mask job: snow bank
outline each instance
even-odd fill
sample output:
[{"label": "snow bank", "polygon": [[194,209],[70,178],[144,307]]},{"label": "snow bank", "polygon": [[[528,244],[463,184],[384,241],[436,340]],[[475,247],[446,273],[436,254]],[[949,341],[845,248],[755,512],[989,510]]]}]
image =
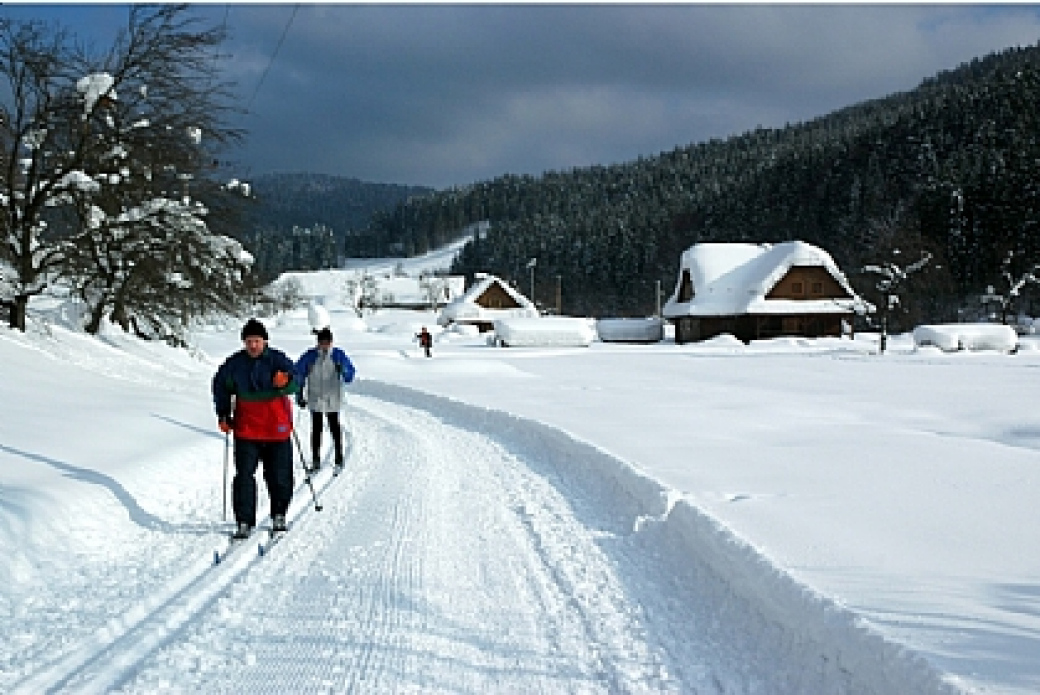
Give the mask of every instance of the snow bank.
[{"label": "snow bank", "polygon": [[356,393],[433,412],[455,426],[487,434],[562,487],[577,487],[616,515],[606,532],[654,556],[677,558],[664,581],[688,583],[714,617],[710,625],[696,625],[706,639],[748,645],[760,658],[771,679],[765,692],[843,693],[851,695],[890,693],[961,693],[921,656],[883,637],[842,605],[802,584],[713,517],[608,452],[560,430],[505,412],[482,408],[403,387],[372,381],[357,382]]},{"label": "snow bank", "polygon": [[917,326],[912,333],[916,347],[933,346],[945,351],[970,350],[990,350],[1006,352],[1013,352],[1018,344],[1018,337],[1015,331],[1009,326],[998,324],[941,324]]},{"label": "snow bank", "polygon": [[496,339],[500,345],[508,347],[588,347],[596,338],[596,332],[591,320],[583,318],[543,317],[532,318],[498,319],[494,324]]},{"label": "snow bank", "polygon": [[664,338],[663,321],[659,318],[631,319],[601,319],[596,322],[596,330],[601,341],[608,342],[659,342]]}]

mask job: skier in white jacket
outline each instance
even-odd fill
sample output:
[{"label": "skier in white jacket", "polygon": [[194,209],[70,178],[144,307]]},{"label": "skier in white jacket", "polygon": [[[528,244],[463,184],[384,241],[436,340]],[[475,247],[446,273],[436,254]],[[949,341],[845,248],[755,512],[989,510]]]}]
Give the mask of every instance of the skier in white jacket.
[{"label": "skier in white jacket", "polygon": [[336,467],[340,469],[344,466],[342,436],[339,414],[342,404],[342,385],[352,383],[355,373],[355,368],[351,361],[341,349],[332,345],[333,337],[330,329],[326,327],[317,332],[317,346],[305,351],[296,363],[295,368],[298,380],[303,386],[297,396],[297,402],[300,407],[309,409],[312,417],[312,433],[311,437],[312,459],[311,472],[320,469],[320,452],[323,424],[323,419],[327,419],[333,441]]}]

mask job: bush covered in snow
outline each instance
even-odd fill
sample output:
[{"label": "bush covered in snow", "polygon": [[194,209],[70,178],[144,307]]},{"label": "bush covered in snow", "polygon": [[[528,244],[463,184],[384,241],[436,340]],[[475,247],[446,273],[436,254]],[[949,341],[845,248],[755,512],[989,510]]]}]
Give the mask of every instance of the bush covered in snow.
[{"label": "bush covered in snow", "polygon": [[499,345],[509,347],[588,347],[596,338],[596,332],[592,320],[584,318],[543,317],[533,318],[500,319],[494,322],[495,338]]},{"label": "bush covered in snow", "polygon": [[945,351],[972,350],[991,350],[1007,352],[1015,351],[1018,341],[1018,337],[1014,329],[1009,326],[1000,324],[941,324],[917,326],[912,333],[916,347],[936,347]]}]

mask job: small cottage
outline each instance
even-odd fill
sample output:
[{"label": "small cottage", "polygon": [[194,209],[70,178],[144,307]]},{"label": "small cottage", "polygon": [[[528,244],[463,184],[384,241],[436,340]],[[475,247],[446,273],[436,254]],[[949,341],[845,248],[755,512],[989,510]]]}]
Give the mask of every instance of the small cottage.
[{"label": "small cottage", "polygon": [[438,318],[438,324],[444,327],[454,324],[477,326],[481,333],[492,330],[496,320],[510,318],[537,318],[540,314],[534,304],[504,281],[494,275],[478,274],[474,283],[464,294],[446,305]]},{"label": "small cottage", "polygon": [[727,332],[744,341],[784,336],[842,336],[844,325],[850,332],[854,315],[874,310],[872,306],[857,296],[827,251],[804,242],[794,241],[776,244],[708,243],[694,245],[683,253],[677,286],[661,313],[674,324],[676,343],[704,340]]}]

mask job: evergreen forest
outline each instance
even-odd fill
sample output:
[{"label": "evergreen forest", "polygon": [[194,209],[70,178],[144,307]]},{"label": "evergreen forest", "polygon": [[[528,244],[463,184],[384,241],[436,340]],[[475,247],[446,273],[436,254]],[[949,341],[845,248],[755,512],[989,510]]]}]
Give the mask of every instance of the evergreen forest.
[{"label": "evergreen forest", "polygon": [[244,208],[240,239],[255,258],[255,269],[262,280],[269,281],[285,270],[309,270],[338,267],[345,257],[373,257],[403,253],[403,247],[372,232],[371,221],[376,212],[390,209],[412,197],[430,194],[432,189],[405,185],[370,183],[351,178],[312,173],[275,173],[260,175],[250,180],[253,201]]},{"label": "evergreen forest", "polygon": [[[926,272],[919,273],[892,326],[923,321],[976,320],[987,312],[979,297],[1009,292],[1040,260],[1040,46],[1004,50],[926,79],[914,90],[854,105],[811,121],[693,144],[625,163],[547,172],[539,176],[512,175],[410,198],[374,216],[369,227],[357,235],[356,255],[376,255],[392,249],[415,255],[453,240],[467,224],[487,219],[491,226],[463,249],[452,270],[461,274],[495,272],[529,293],[530,259],[537,259],[533,273],[535,302],[552,309],[559,290],[563,313],[596,316],[652,315],[659,300],[658,286],[666,296],[674,287],[681,253],[694,243],[710,241],[778,242],[801,239],[828,250],[864,297],[878,300],[872,278],[861,270],[869,264],[933,257]],[[1036,287],[1030,282],[1014,294],[1014,311],[1032,311]]]}]

